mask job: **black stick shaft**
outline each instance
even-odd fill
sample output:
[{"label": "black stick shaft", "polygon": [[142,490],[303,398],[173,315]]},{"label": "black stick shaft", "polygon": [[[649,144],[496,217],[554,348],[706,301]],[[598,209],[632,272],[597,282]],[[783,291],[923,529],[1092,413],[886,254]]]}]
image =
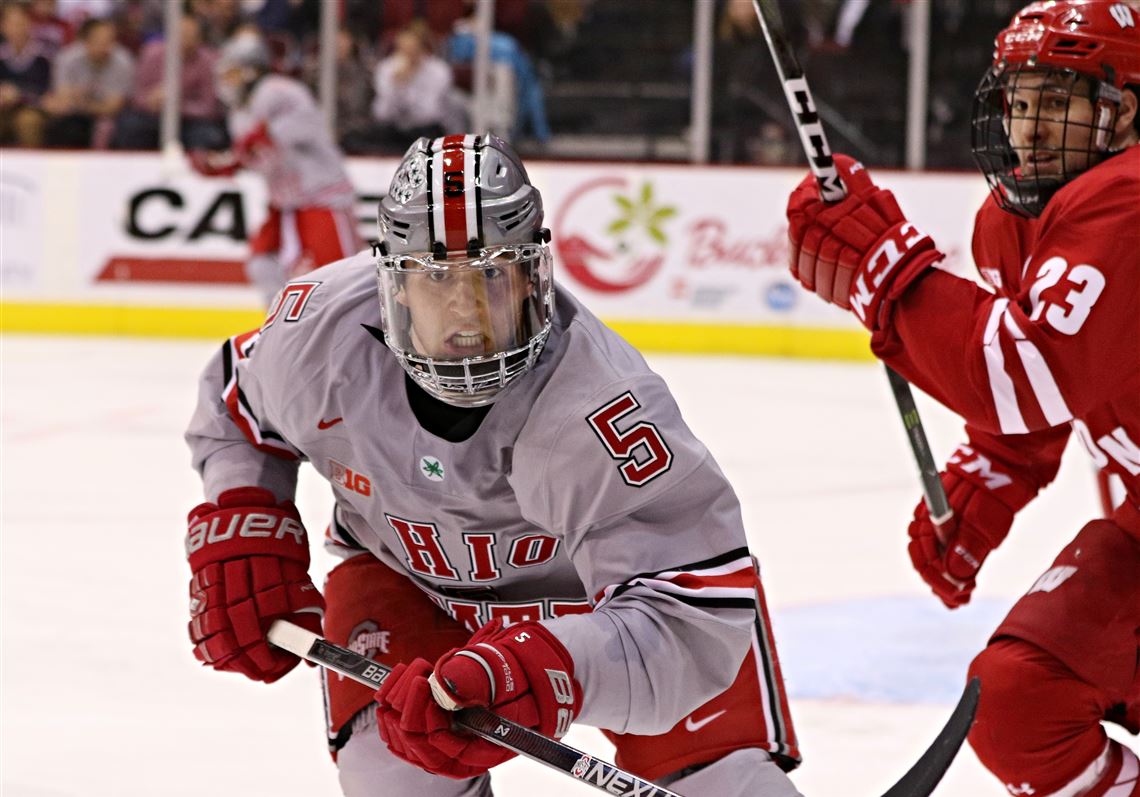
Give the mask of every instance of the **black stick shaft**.
[{"label": "black stick shaft", "polygon": [[[818,182],[822,198],[829,203],[842,200],[847,193],[835,167],[828,141],[803,71],[788,41],[776,0],[753,0],[754,8],[759,19],[813,174]],[[924,499],[933,521],[938,527],[951,518],[953,513],[950,507],[908,381],[884,363],[893,395],[905,428],[923,486]]]},{"label": "black stick shaft", "polygon": [[882,797],[928,797],[939,783],[953,761],[973,724],[981,689],[980,680],[975,677],[969,681],[955,709],[937,738],[909,771],[885,793]]},{"label": "black stick shaft", "polygon": [[[454,712],[455,726],[525,757],[559,771],[599,790],[612,794],[632,793],[646,797],[682,797],[676,793],[640,778],[615,766],[497,715],[485,708],[465,708]],[[334,644],[284,620],[277,620],[271,628],[268,636],[271,643],[305,659],[372,688],[378,688],[391,671],[383,665],[357,653]]]}]

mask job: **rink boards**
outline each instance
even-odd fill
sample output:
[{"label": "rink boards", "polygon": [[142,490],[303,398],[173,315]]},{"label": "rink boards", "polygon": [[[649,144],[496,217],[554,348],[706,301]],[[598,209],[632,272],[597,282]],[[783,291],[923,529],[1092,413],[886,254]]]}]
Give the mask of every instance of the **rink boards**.
[{"label": "rink boards", "polygon": [[[537,161],[529,166],[531,178],[542,190],[559,280],[639,347],[657,351],[777,354],[848,359],[868,358],[866,335],[848,315],[799,290],[786,271],[785,199],[802,175],[800,170],[627,163],[558,163]],[[8,150],[0,170],[0,289],[0,330],[172,337],[218,337],[258,325],[261,315],[256,296],[244,282],[245,241],[265,220],[266,196],[262,179],[251,173],[223,179],[204,179],[189,170],[182,159],[146,153],[26,152]],[[895,191],[904,209],[947,253],[946,267],[959,273],[970,273],[969,230],[985,191],[984,182],[974,174],[880,172],[879,182]],[[349,159],[349,173],[358,191],[355,210],[362,239],[375,238],[375,208],[398,162],[394,159]]]}]

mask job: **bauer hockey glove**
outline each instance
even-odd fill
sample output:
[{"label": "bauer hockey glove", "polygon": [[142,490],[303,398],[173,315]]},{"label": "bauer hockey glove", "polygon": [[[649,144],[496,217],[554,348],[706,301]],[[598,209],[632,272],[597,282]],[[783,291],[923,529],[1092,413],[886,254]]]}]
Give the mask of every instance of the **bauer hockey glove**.
[{"label": "bauer hockey glove", "polygon": [[835,155],[835,163],[849,194],[839,202],[827,204],[820,196],[815,178],[809,174],[792,193],[787,206],[790,246],[790,271],[804,287],[843,309],[851,310],[868,329],[877,332],[889,314],[889,307],[915,278],[944,257],[931,240],[904,217],[892,193],[875,186],[862,164],[844,155]]},{"label": "bauer hockey glove", "polygon": [[953,609],[968,603],[976,583],[976,575],[989,553],[1002,542],[1010,530],[1014,516],[1038,493],[1038,486],[1018,476],[1017,472],[980,453],[970,446],[960,445],[940,477],[954,516],[941,527],[935,528],[925,503],[920,500],[908,529],[909,538],[908,553],[915,568],[934,593],[948,608]]},{"label": "bauer hockey glove", "polygon": [[277,502],[271,492],[259,487],[242,487],[221,492],[217,503],[204,503],[191,510],[186,545],[192,576],[190,583],[191,620],[189,630],[196,658],[214,669],[241,673],[256,681],[275,682],[299,663],[299,657],[271,646],[264,636],[271,622],[283,617],[319,635],[325,602],[307,574],[310,556],[306,533],[293,502]]},{"label": "bauer hockey glove", "polygon": [[567,649],[540,623],[525,622],[506,629],[497,620],[481,628],[464,647],[453,650],[441,657],[434,667],[422,659],[397,666],[376,694],[378,724],[381,737],[395,755],[431,773],[461,779],[478,776],[517,754],[474,736],[451,730],[451,709],[484,705],[499,715],[556,739],[561,738],[581,709],[582,690],[573,677],[573,661]]}]

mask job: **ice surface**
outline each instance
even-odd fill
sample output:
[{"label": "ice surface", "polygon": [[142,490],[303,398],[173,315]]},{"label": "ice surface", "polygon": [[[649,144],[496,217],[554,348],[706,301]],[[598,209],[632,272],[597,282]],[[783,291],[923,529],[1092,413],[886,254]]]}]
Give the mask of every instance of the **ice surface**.
[{"label": "ice surface", "polygon": [[[198,667],[185,637],[187,568],[181,548],[185,514],[201,497],[180,436],[195,401],[195,378],[215,343],[5,336],[0,342],[2,441],[0,452],[0,581],[2,612],[2,783],[4,797],[236,796],[311,797],[339,794],[324,744],[320,696],[314,671],[302,668],[278,684],[262,686]],[[905,526],[919,494],[918,479],[881,369],[873,366],[751,359],[652,356],[651,362],[673,385],[686,419],[717,457],[742,499],[752,547],[761,562],[805,762],[794,778],[807,797],[875,797],[919,755],[947,717],[969,660],[995,623],[1097,507],[1091,469],[1078,445],[1070,446],[1058,483],[1020,516],[1011,538],[986,564],[974,604],[954,614],[941,609],[911,570],[905,551]],[[570,797],[597,793],[529,762],[513,761],[495,771],[498,795]],[[966,749],[937,793],[946,797],[997,797],[1005,793]],[[958,440],[960,423],[920,395],[920,406],[937,458],[945,458]],[[305,473],[298,501],[311,529],[323,527],[331,503],[323,483]],[[567,741],[607,757],[610,748],[592,729],[574,729]],[[330,564],[318,553],[318,576]]]}]

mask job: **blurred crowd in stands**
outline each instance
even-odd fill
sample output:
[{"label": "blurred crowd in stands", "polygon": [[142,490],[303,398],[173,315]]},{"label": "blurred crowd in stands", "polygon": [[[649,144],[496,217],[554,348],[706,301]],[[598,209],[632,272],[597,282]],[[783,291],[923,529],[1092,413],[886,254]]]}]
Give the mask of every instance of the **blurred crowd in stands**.
[{"label": "blurred crowd in stands", "polygon": [[[320,0],[2,0],[0,6],[0,143],[4,146],[92,149],[155,149],[159,143],[165,55],[164,20],[165,2],[182,3],[178,42],[182,54],[181,139],[187,149],[221,149],[227,145],[225,109],[215,91],[214,66],[218,49],[235,33],[253,26],[260,31],[274,59],[273,70],[305,80],[316,91],[319,69],[318,52]],[[475,49],[473,0],[327,0],[337,2],[340,21],[336,47],[337,130],[340,143],[348,154],[401,153],[415,137],[466,128],[469,119]],[[498,0],[491,46],[491,106],[483,116],[499,134],[543,143],[551,136],[536,63],[552,40],[559,39],[590,0]]]},{"label": "blurred crowd in stands", "polygon": [[[716,162],[782,164],[802,162],[799,146],[750,0],[497,0],[491,46],[491,102],[481,110],[486,127],[515,141],[523,153],[563,157],[688,159],[695,1],[715,4],[711,159]],[[907,60],[905,25],[909,2],[930,2],[931,28],[927,164],[933,167],[969,167],[969,116],[974,88],[990,60],[992,40],[1024,0],[780,0],[785,22],[808,75],[835,147],[877,165],[901,166],[905,144]],[[0,146],[154,150],[158,145],[163,97],[165,0],[0,0]],[[474,0],[327,0],[338,4],[336,71],[337,140],[348,154],[400,153],[415,137],[465,129],[470,122],[474,56]],[[217,49],[240,29],[256,26],[270,48],[275,69],[317,87],[320,0],[168,0],[182,4],[178,46],[182,51],[181,137],[187,149],[220,149],[228,144],[224,108],[215,92],[213,66]]]}]

